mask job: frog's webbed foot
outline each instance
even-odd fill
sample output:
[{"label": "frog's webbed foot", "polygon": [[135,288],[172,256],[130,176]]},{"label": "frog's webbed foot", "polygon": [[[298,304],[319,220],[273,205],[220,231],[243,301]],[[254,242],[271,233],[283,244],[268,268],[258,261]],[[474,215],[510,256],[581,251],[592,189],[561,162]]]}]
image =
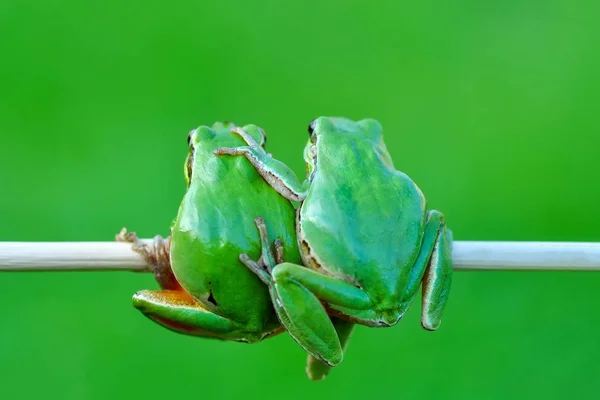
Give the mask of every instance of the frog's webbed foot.
[{"label": "frog's webbed foot", "polygon": [[256,217],[254,220],[259,232],[261,245],[261,257],[256,261],[252,260],[247,254],[241,254],[239,257],[240,261],[252,271],[267,285],[272,285],[273,279],[271,275],[274,267],[284,261],[284,250],[282,242],[279,238],[275,239],[272,247],[265,222],[262,217]]},{"label": "frog's webbed foot", "polygon": [[293,171],[283,163],[273,158],[271,154],[266,152],[263,146],[259,145],[253,137],[241,128],[237,127],[230,131],[242,137],[247,145],[236,147],[222,147],[214,150],[213,154],[217,156],[227,155],[238,156],[245,156],[247,160],[251,163],[266,182],[285,198],[291,201],[302,201],[306,197],[308,185],[308,181],[300,182]]},{"label": "frog's webbed foot", "polygon": [[[329,373],[332,367],[321,361],[317,358],[309,354],[307,359],[306,372],[309,379],[316,381],[320,381],[325,379]],[[355,326],[352,322],[341,319],[335,317],[331,317],[331,321],[337,333],[343,352],[345,353],[351,335]]]},{"label": "frog's webbed foot", "polygon": [[155,236],[151,244],[145,242],[138,237],[135,232],[129,232],[124,227],[119,234],[117,234],[115,238],[117,242],[124,242],[132,244],[132,250],[141,255],[149,266],[161,288],[172,290],[176,290],[181,288],[173,273],[170,262],[170,246],[171,238],[164,238],[159,235]]},{"label": "frog's webbed foot", "polygon": [[118,242],[135,243],[139,242],[139,238],[135,232],[129,232],[128,233],[127,228],[123,227],[121,231],[116,235],[115,236],[115,240]]},{"label": "frog's webbed foot", "polygon": [[223,155],[229,155],[240,156],[238,155],[252,156],[252,154],[263,153],[266,154],[262,148],[251,135],[239,127],[236,127],[231,130],[231,132],[238,135],[246,142],[247,146],[233,147],[235,148],[228,147],[224,147],[218,148],[214,150],[214,154],[218,156]]},{"label": "frog's webbed foot", "polygon": [[260,147],[258,143],[256,141],[250,134],[240,127],[235,127],[233,128],[232,128],[231,132],[240,136],[247,144],[249,146],[252,148],[258,148]]},{"label": "frog's webbed foot", "polygon": [[[263,179],[277,190],[281,184],[279,181],[281,178],[281,174],[273,173],[271,170],[277,162],[272,158],[271,154],[266,152],[264,148],[247,132],[241,128],[237,127],[231,130],[231,132],[240,136],[241,136],[247,145],[235,147],[221,147],[214,150],[213,154],[217,156],[227,155],[236,156],[245,156],[247,159],[255,168],[263,178]],[[283,193],[287,193],[285,189]],[[287,195],[280,193],[285,196]]]}]

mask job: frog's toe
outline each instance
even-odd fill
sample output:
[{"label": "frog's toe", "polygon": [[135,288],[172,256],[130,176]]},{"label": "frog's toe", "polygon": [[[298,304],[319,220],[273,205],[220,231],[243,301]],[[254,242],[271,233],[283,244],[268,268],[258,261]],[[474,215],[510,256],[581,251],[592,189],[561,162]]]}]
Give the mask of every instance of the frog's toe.
[{"label": "frog's toe", "polygon": [[[285,261],[284,256],[284,248],[282,240],[280,238],[276,238],[274,242],[274,248],[275,262],[277,265],[282,263]],[[271,270],[268,272],[272,272],[272,268]]]},{"label": "frog's toe", "polygon": [[240,254],[239,259],[243,264],[247,267],[265,283],[265,284],[270,285],[273,281],[271,275],[258,263],[253,260],[246,254]]},{"label": "frog's toe", "polygon": [[214,155],[218,156],[225,155],[239,155],[243,154],[243,151],[239,148],[219,147],[221,148],[218,148],[213,151]]},{"label": "frog's toe", "polygon": [[114,237],[117,242],[134,243],[138,242],[139,238],[135,232],[129,232],[124,226],[121,231]]},{"label": "frog's toe", "polygon": [[[248,131],[247,131],[243,128],[239,127],[235,127],[231,129],[231,132],[240,136],[247,144],[248,145],[253,148],[258,148],[259,146],[257,142]],[[255,127],[260,130],[261,135],[263,138],[265,142],[266,140],[266,136],[261,128]]]}]

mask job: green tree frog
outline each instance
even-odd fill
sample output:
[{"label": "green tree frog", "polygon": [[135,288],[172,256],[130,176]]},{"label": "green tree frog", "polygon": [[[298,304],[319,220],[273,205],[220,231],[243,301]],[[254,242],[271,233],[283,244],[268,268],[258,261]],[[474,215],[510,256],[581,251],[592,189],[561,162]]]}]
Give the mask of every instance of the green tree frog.
[{"label": "green tree frog", "polygon": [[[184,334],[250,343],[254,343],[283,331],[271,304],[267,287],[239,261],[238,254],[245,253],[262,259],[264,265],[282,263],[284,258],[293,263],[301,262],[296,240],[294,224],[295,212],[293,205],[269,186],[246,159],[226,159],[217,157],[212,153],[217,147],[242,145],[244,141],[230,131],[239,128],[230,123],[216,123],[211,127],[201,126],[188,134],[189,152],[184,167],[187,188],[171,230],[171,234],[166,240],[157,235],[152,245],[139,241],[135,235],[123,230],[116,240],[134,242],[133,249],[145,256],[162,290],[141,290],[132,297],[134,306],[155,322],[171,330]],[[263,151],[266,141],[265,131],[254,125],[247,125],[243,129]],[[322,379],[327,375],[328,369],[309,356],[309,378]],[[274,254],[267,235],[267,223],[269,232],[278,239]],[[334,321],[343,336],[345,321]]]},{"label": "green tree frog", "polygon": [[343,357],[343,344],[327,313],[355,323],[376,327],[394,326],[404,315],[422,284],[422,326],[429,331],[439,327],[451,284],[452,269],[451,256],[452,236],[441,213],[434,210],[428,211],[423,193],[408,176],[394,168],[391,157],[384,143],[382,127],[377,121],[369,119],[356,122],[341,118],[320,117],[309,124],[309,140],[303,152],[307,167],[307,179],[301,184],[291,169],[265,152],[253,136],[240,130],[234,131],[244,139],[246,146],[220,148],[215,151],[215,155],[244,155],[268,183],[283,196],[290,200],[300,202],[296,219],[296,232],[304,267],[290,260],[265,270],[247,255],[239,256],[269,287],[274,307],[280,320],[290,334],[309,354],[331,366],[339,364]]}]

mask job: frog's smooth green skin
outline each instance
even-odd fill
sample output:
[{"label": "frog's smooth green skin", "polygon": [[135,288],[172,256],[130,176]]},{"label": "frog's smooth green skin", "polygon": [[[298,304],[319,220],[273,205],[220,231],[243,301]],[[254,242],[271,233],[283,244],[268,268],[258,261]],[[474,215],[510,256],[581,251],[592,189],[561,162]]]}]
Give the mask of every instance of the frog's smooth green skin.
[{"label": "frog's smooth green skin", "polygon": [[[236,126],[230,123],[217,123],[210,127],[202,126],[190,132],[188,139],[190,150],[184,169],[188,187],[171,230],[171,235],[167,240],[157,237],[151,245],[138,242],[136,235],[122,231],[117,240],[134,242],[134,249],[146,258],[163,290],[143,290],[134,295],[133,304],[147,316],[164,327],[180,333],[235,341],[253,343],[283,331],[272,306],[267,287],[237,259],[240,253],[247,253],[254,258],[268,256],[269,243],[263,245],[266,239],[258,233],[253,217],[261,215],[267,220],[268,230],[278,242],[287,262],[300,263],[294,225],[295,211],[291,203],[281,196],[266,183],[246,159],[240,158],[218,158],[212,152],[220,146],[239,146],[245,141],[230,132]],[[249,124],[243,128],[263,149],[266,141],[264,130]],[[327,367],[312,367],[317,369],[310,377],[316,380],[324,378],[328,371]],[[310,365],[319,365],[318,361],[309,358]],[[284,261],[279,257],[274,262]]]},{"label": "frog's smooth green skin", "polygon": [[[218,149],[215,154],[244,155],[268,183],[287,199],[301,202],[297,215],[297,238],[305,268],[290,261],[277,265],[261,278],[269,286],[274,306],[282,323],[296,341],[314,357],[332,366],[342,361],[343,350],[339,337],[327,314],[329,312],[351,322],[377,327],[393,326],[404,316],[422,283],[422,327],[432,331],[439,327],[448,296],[452,276],[451,253],[452,237],[440,211],[427,211],[425,198],[420,190],[408,176],[396,170],[384,143],[381,125],[375,120],[350,121],[346,119],[320,117],[309,125],[309,140],[304,152],[308,178],[302,184],[287,166],[269,156],[250,136],[239,130],[234,131],[244,138],[248,145]],[[257,275],[262,273],[246,263]]]}]

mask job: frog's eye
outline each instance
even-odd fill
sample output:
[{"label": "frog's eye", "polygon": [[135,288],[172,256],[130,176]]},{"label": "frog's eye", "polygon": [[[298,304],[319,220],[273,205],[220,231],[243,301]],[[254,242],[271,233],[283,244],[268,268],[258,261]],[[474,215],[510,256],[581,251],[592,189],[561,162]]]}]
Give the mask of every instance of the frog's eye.
[{"label": "frog's eye", "polygon": [[189,188],[191,181],[193,169],[192,168],[193,160],[193,156],[191,153],[187,156],[184,168],[184,174],[187,185]]},{"label": "frog's eye", "polygon": [[263,149],[266,145],[267,141],[267,137],[266,133],[262,128],[258,127],[259,130],[263,138],[262,148],[263,146]]},{"label": "frog's eye", "polygon": [[312,121],[311,121],[308,127],[308,130],[309,136],[312,136],[313,133],[316,125],[316,119]]},{"label": "frog's eye", "polygon": [[187,140],[188,147],[189,145],[190,147],[192,143],[192,139],[196,131],[196,129],[193,130],[188,133]]}]

